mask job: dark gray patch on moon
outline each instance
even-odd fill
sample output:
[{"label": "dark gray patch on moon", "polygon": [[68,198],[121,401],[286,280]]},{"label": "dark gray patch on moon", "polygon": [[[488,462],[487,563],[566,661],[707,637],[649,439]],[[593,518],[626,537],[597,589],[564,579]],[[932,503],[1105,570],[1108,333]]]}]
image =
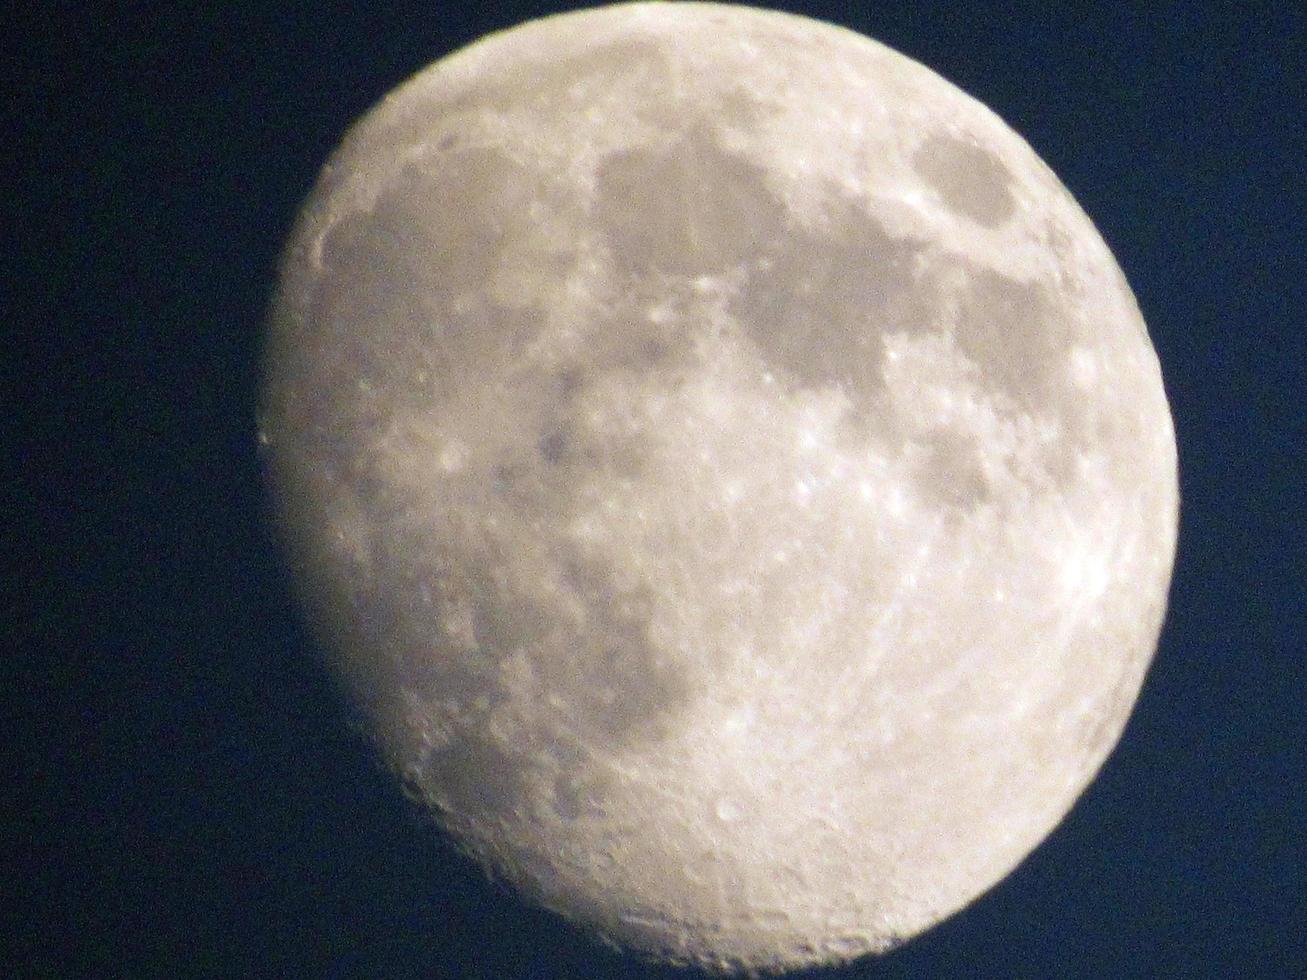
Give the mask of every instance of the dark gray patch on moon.
[{"label": "dark gray patch on moon", "polygon": [[765,103],[743,87],[737,87],[722,94],[714,108],[714,120],[717,125],[724,127],[735,126],[745,132],[756,132],[770,116],[778,115],[780,111],[777,107]]},{"label": "dark gray patch on moon", "polygon": [[664,729],[666,717],[692,701],[693,689],[675,655],[657,646],[650,634],[657,597],[646,584],[621,585],[607,561],[577,553],[565,563],[567,583],[585,602],[585,620],[576,637],[567,644],[568,660],[546,663],[546,671],[557,667],[559,676],[546,675],[546,689],[561,689],[569,695],[569,715],[588,743],[614,747],[657,739],[670,733]]},{"label": "dark gray patch on moon", "polygon": [[980,383],[1010,398],[1018,407],[1034,417],[1054,420],[1060,426],[1062,450],[1048,453],[1042,462],[1057,484],[1064,487],[1074,478],[1074,461],[1087,439],[1087,408],[1078,389],[1070,383],[1068,369],[1071,350],[1077,339],[1074,322],[1066,304],[1039,282],[1020,282],[989,269],[970,268],[967,284],[961,295],[954,332],[959,349],[980,369]]},{"label": "dark gray patch on moon", "polygon": [[[302,375],[292,383],[312,420],[303,429],[324,434],[317,458],[356,504],[359,524],[369,529],[369,566],[353,596],[352,623],[371,664],[357,667],[361,691],[410,691],[441,735],[400,754],[421,763],[407,775],[420,792],[456,819],[493,824],[553,793],[534,784],[542,751],[573,759],[584,743],[612,749],[659,739],[696,698],[681,664],[649,636],[654,597],[648,587],[623,581],[598,557],[580,554],[557,530],[568,525],[576,483],[595,470],[637,479],[645,457],[638,434],[597,432],[582,419],[585,395],[614,370],[639,376],[685,363],[694,345],[684,323],[655,323],[621,303],[606,322],[590,324],[592,341],[552,377],[521,377],[525,353],[548,321],[537,308],[509,306],[495,299],[495,280],[516,262],[532,263],[531,273],[562,283],[577,256],[569,252],[538,254],[522,248],[538,219],[533,207],[575,208],[540,175],[525,170],[500,151],[466,148],[402,169],[380,190],[370,209],[342,217],[321,241],[324,271],[311,296],[312,348],[296,355]],[[432,479],[430,513],[414,511],[413,488],[385,476],[386,455],[432,452],[426,443],[378,443],[404,410],[434,417],[461,410],[470,385],[506,385],[528,410],[524,431],[509,434],[492,458],[474,452],[459,473]],[[507,573],[518,559],[504,541],[531,541],[552,555],[547,566],[568,570],[559,595]],[[504,675],[513,657],[523,657],[533,675],[530,683],[556,700],[556,708],[511,693]],[[417,738],[424,727],[403,714],[413,706],[380,702],[389,738]],[[650,238],[646,261],[664,264],[676,230],[661,229]],[[584,814],[579,795],[570,805],[563,794],[557,806]],[[490,514],[509,530],[488,532]],[[722,187],[749,176],[724,174]]]},{"label": "dark gray patch on moon", "polygon": [[991,499],[991,489],[983,467],[980,446],[972,439],[952,429],[941,428],[931,431],[923,442],[924,456],[916,468],[917,485],[924,499],[932,501],[941,506],[963,512],[971,512]]},{"label": "dark gray patch on moon", "polygon": [[[376,669],[393,675],[377,679],[378,688],[416,691],[448,738],[423,753],[420,768],[407,776],[447,813],[476,821],[501,819],[529,807],[538,792],[532,781],[543,751],[569,763],[567,770],[584,775],[582,746],[601,746],[608,752],[670,736],[674,720],[698,699],[674,653],[660,648],[649,633],[656,598],[646,585],[619,585],[616,574],[602,561],[559,545],[568,602],[580,602],[580,611],[510,584],[498,573],[508,558],[492,546],[448,549],[440,562],[413,562],[409,554],[430,554],[432,541],[411,541],[384,556],[361,618],[372,623],[378,651],[388,650]],[[530,667],[532,691],[548,692],[553,707],[505,687],[503,664],[519,654]],[[579,796],[550,803],[577,816],[581,811]],[[598,782],[588,792],[598,801]]]},{"label": "dark gray patch on moon", "polygon": [[[1047,452],[1044,464],[1057,485],[1074,478],[1074,460],[1085,439],[1085,409],[1068,378],[1069,355],[1076,338],[1067,301],[1039,282],[1021,282],[918,240],[892,237],[862,204],[832,192],[824,227],[812,230],[791,226],[763,253],[768,263],[752,273],[729,307],[746,338],[755,346],[761,361],[791,392],[838,387],[850,401],[853,443],[904,447],[907,436],[885,394],[885,335],[951,333],[959,349],[977,369],[976,381],[1021,412],[1058,422],[1063,435],[1063,448]],[[967,511],[990,498],[980,458],[980,450],[959,433],[940,428],[924,441],[920,484],[925,497]]]},{"label": "dark gray patch on moon", "polygon": [[642,148],[616,152],[599,165],[595,217],[609,240],[612,264],[624,275],[638,280],[661,274],[695,276],[719,274],[753,257],[782,231],[780,204],[769,191],[760,168],[721,148],[709,134],[695,129],[670,148]]},{"label": "dark gray patch on moon", "polygon": [[790,224],[773,248],[760,250],[770,264],[752,275],[730,307],[748,339],[756,346],[763,360],[784,384],[796,389],[842,387],[856,411],[868,411],[879,402],[884,389],[884,333],[898,331],[916,332],[936,328],[930,297],[922,293],[913,266],[924,245],[909,239],[895,239],[858,203],[831,193],[827,227],[809,230]]},{"label": "dark gray patch on moon", "polygon": [[[488,286],[506,258],[506,246],[525,238],[531,227],[531,202],[552,197],[540,178],[493,150],[471,150],[446,157],[438,167],[409,166],[382,188],[371,210],[341,219],[322,241],[322,260],[328,271],[319,277],[312,312],[322,356],[315,365],[318,369],[330,354],[340,371],[317,382],[335,388],[336,399],[354,400],[348,389],[364,378],[392,393],[405,387],[416,368],[426,368],[437,397],[454,394],[463,376],[496,374],[517,360],[522,350],[540,333],[542,319],[535,310],[508,307],[494,301]],[[534,253],[514,259],[536,263],[547,275],[565,276],[571,255]],[[424,402],[433,392],[423,390]]]},{"label": "dark gray patch on moon", "polygon": [[1015,201],[1011,192],[1012,174],[995,155],[983,147],[954,137],[938,134],[927,139],[914,155],[913,162],[915,171],[939,193],[946,205],[985,227],[994,228],[1006,221],[1015,211]]},{"label": "dark gray patch on moon", "polygon": [[960,350],[981,369],[981,380],[1000,388],[1027,409],[1037,411],[1047,406],[1050,378],[1063,366],[1072,339],[1063,311],[1044,286],[1037,283],[1021,282],[991,270],[972,266],[968,271],[966,285],[961,293],[954,333]]},{"label": "dark gray patch on moon", "polygon": [[[589,324],[583,348],[563,372],[569,380],[568,394],[575,397],[606,377],[618,372],[636,383],[656,374],[670,388],[696,364],[696,335],[688,326],[685,283],[656,278],[643,284],[625,282],[610,296],[611,308],[593,317]],[[654,301],[667,304],[668,316],[660,320],[649,316],[642,304]],[[649,295],[652,286],[657,295]]]},{"label": "dark gray patch on moon", "polygon": [[538,446],[540,454],[544,462],[549,465],[555,465],[561,462],[569,447],[569,440],[566,433],[559,428],[551,431],[539,441]]}]

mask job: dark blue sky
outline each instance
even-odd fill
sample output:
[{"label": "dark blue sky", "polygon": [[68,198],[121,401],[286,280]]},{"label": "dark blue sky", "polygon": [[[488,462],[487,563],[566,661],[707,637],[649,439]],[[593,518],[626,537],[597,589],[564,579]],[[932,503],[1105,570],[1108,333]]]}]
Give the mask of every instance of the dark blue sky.
[{"label": "dark blue sky", "polygon": [[[6,392],[15,397],[4,503],[9,691],[11,907],[0,931],[6,976],[442,977],[494,980],[678,977],[614,955],[485,881],[430,833],[353,734],[298,619],[265,522],[252,419],[261,328],[279,247],[323,160],[351,121],[407,75],[484,32],[566,7],[548,4],[326,3],[50,5],[12,32],[10,171]],[[1307,20],[1296,3],[775,4],[854,27],[925,63],[989,105],[1025,136],[1074,193],[1111,245],[1133,286],[1159,352],[1180,440],[1183,507],[1179,560],[1161,649],[1122,744],[1070,817],[1009,879],[965,911],[893,954],[829,977],[1283,977],[1303,975],[1307,926],[1304,807],[1304,452],[1307,151]]]}]

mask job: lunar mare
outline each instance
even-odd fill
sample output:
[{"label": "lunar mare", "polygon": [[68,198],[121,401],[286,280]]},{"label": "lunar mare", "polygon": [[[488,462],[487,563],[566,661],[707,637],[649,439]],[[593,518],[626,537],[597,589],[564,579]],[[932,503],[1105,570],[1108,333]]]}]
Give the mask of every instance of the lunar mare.
[{"label": "lunar mare", "polygon": [[634,3],[547,18],[491,37],[440,61],[396,90],[353,128],[322,174],[288,246],[270,328],[260,434],[287,544],[309,612],[388,761],[466,851],[539,902],[650,956],[726,970],[774,971],[885,950],[961,908],[1006,875],[1063,817],[1119,738],[1157,643],[1174,552],[1178,501],[1174,436],[1156,357],[1127,284],[1094,227],[1032,150],[991,112],[919,64],[855,33],[786,14],[700,3]]}]

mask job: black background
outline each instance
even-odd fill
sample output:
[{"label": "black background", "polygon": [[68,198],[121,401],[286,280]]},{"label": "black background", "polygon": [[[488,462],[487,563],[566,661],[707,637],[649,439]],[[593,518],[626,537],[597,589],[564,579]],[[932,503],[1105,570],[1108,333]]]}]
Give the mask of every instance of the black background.
[{"label": "black background", "polygon": [[[10,30],[5,380],[9,473],[3,486],[7,693],[9,905],[0,940],[10,976],[647,978],[679,975],[620,957],[486,881],[430,832],[353,733],[297,616],[265,520],[253,424],[261,328],[280,246],[321,164],[348,124],[410,73],[489,30],[565,8],[550,4],[326,3],[42,5]],[[1011,877],[963,912],[889,956],[831,972],[831,977],[1286,977],[1304,974],[1303,719],[1304,311],[1307,307],[1303,168],[1307,23],[1296,4],[965,3],[778,5],[854,27],[927,64],[993,108],[1029,140],[1095,220],[1131,281],[1159,352],[1180,439],[1183,507],[1179,560],[1161,649],[1122,744],[1066,822]]]}]

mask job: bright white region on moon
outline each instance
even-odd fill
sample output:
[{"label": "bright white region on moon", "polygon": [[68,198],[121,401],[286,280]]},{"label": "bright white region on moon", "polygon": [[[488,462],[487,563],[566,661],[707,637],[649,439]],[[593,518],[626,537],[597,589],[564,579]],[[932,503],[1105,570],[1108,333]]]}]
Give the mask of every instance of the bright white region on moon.
[{"label": "bright white region on moon", "polygon": [[389,762],[466,851],[536,900],[645,955],[722,969],[778,970],[881,951],[954,913],[1006,875],[1063,817],[1119,738],[1158,639],[1174,551],[1178,501],[1174,436],[1155,355],[1128,286],[1091,222],[1026,144],[987,109],[920,65],[860,35],[790,15],[704,3],[634,3],[553,17],[496,35],[440,61],[393,92],[352,130],[323,173],[287,249],[269,336],[261,437],[287,543],[312,617]]}]

